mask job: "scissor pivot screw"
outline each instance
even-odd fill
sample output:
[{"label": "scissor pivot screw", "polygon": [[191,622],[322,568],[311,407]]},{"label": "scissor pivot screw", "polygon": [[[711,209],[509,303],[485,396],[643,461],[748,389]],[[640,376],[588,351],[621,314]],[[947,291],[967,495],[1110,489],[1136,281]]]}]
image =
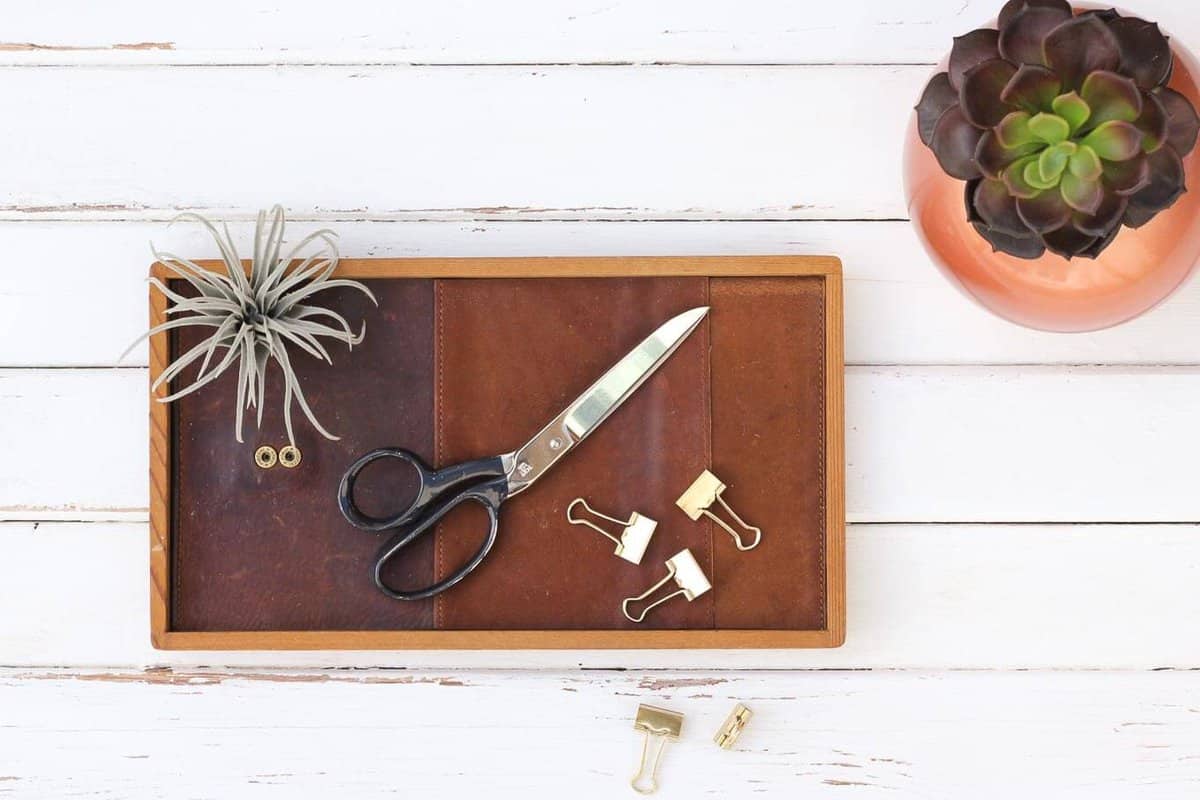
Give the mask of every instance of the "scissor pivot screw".
[{"label": "scissor pivot screw", "polygon": [[562,447],[563,443],[561,439],[557,438],[553,438],[548,442],[549,448],[553,451],[557,451]]}]

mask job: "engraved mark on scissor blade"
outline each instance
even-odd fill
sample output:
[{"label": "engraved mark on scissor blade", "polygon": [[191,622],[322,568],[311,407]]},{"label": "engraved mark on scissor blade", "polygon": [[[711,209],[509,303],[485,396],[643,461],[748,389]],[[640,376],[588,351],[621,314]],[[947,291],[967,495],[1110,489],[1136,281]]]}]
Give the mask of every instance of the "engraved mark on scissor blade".
[{"label": "engraved mark on scissor blade", "polygon": [[509,496],[525,489],[599,426],[667,360],[699,325],[710,309],[706,306],[691,309],[667,321],[621,359],[525,445],[513,454],[504,456],[509,480]]}]

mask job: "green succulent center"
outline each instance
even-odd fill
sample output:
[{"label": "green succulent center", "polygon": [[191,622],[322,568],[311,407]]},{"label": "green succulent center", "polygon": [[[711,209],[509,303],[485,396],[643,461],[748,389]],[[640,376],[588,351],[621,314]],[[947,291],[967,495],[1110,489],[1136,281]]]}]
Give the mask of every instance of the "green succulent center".
[{"label": "green succulent center", "polygon": [[1075,92],[1057,96],[1053,102],[1051,111],[1031,115],[1027,112],[1019,112],[1005,119],[997,132],[1006,147],[1027,149],[1033,152],[1020,160],[1021,177],[1033,188],[1044,191],[1058,187],[1068,173],[1075,179],[1091,182],[1099,179],[1102,169],[1099,151],[1108,151],[1107,130],[1101,126],[1084,133],[1084,127],[1092,115],[1090,107]]},{"label": "green succulent center", "polygon": [[1093,208],[1099,199],[1101,177],[1104,173],[1104,162],[1123,162],[1142,151],[1142,134],[1130,124],[1141,112],[1134,105],[1114,99],[1109,102],[1098,102],[1102,97],[1085,84],[1084,94],[1093,98],[1092,105],[1074,91],[1056,96],[1047,108],[1040,111],[1022,110],[1008,114],[995,129],[996,138],[1013,160],[1005,171],[1005,182],[1014,196],[1028,198],[1055,189],[1059,190],[1070,205],[1077,208]]}]

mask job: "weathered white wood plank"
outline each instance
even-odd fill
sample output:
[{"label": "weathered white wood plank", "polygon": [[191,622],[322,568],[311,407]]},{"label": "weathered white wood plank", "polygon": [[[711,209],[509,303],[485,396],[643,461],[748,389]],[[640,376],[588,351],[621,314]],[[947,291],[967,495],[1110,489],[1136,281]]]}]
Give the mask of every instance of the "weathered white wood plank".
[{"label": "weathered white wood plank", "polygon": [[585,219],[716,218],[820,219],[903,218],[899,159],[907,119],[929,70],[923,66],[847,67],[492,67],[433,68],[364,66],[308,68],[13,68],[0,83],[0,104],[20,125],[9,128],[0,151],[0,214],[10,218],[100,214],[124,217],[182,207],[247,210],[282,202],[298,212],[329,211],[408,218],[581,218]]},{"label": "weathered white wood plank", "polygon": [[[851,522],[1200,522],[1200,498],[1194,490],[1192,465],[1200,428],[1194,400],[1200,391],[1200,372],[1193,368],[853,367],[846,378],[847,509]],[[147,505],[147,423],[145,370],[0,370],[0,439],[7,449],[0,463],[0,519],[142,519]]]},{"label": "weathered white wood plank", "polygon": [[[475,3],[462,0],[389,3],[361,0],[339,3],[335,11],[317,0],[280,5],[262,1],[216,0],[197,5],[170,5],[143,0],[100,6],[81,0],[27,6],[6,20],[0,64],[131,63],[576,63],[580,62],[859,63],[935,62],[947,51],[952,37],[994,18],[1002,0],[926,0],[902,3],[885,0],[857,0],[843,3],[766,0],[734,4],[710,0],[662,0],[652,3],[616,3],[603,0],[533,0]],[[1137,13],[1158,21],[1186,42],[1200,39],[1200,23],[1176,0],[1139,0]]]},{"label": "weathered white wood plank", "polygon": [[[325,225],[339,232],[344,255],[362,257],[534,255],[640,255],[782,253],[836,253],[844,260],[846,357],[851,364],[971,364],[996,363],[1133,364],[1200,364],[1200,283],[1193,282],[1163,306],[1138,321],[1088,336],[1047,334],[1008,324],[983,312],[949,285],[929,262],[907,222],[680,222],[591,224],[582,222],[368,222],[345,219],[295,220],[291,229],[297,236]],[[196,256],[218,257],[214,244],[197,225],[115,221],[0,223],[7,264],[0,268],[0,331],[0,366],[109,366],[146,325],[146,276],[152,240],[165,249]],[[237,221],[231,228],[236,241],[252,242],[252,224]],[[145,365],[144,346],[122,363]]]},{"label": "weathered white wood plank", "polygon": [[36,667],[69,665],[119,668],[155,665],[406,667],[466,668],[499,667],[627,667],[709,669],[750,668],[926,668],[939,669],[1058,668],[1200,668],[1200,639],[1193,634],[1200,615],[1200,530],[1195,526],[851,526],[848,537],[848,636],[846,646],[834,651],[442,652],[187,653],[154,651],[149,645],[148,535],[145,524],[85,523],[0,524],[0,643],[0,664]]},{"label": "weathered white wood plank", "polygon": [[[565,796],[582,799],[633,796],[627,784],[641,753],[632,722],[638,702],[659,703],[685,714],[682,738],[666,750],[660,774],[662,798],[789,796],[871,798],[1010,797],[1165,800],[1194,796],[1200,785],[1200,716],[1192,700],[1200,686],[1196,673],[793,673],[698,676],[669,673],[595,674],[353,674],[305,673],[224,675],[197,673],[0,675],[2,791],[17,799],[74,796],[101,798],[219,797],[290,798],[420,796],[514,798]],[[734,751],[721,752],[710,739],[737,700],[756,712]]]}]

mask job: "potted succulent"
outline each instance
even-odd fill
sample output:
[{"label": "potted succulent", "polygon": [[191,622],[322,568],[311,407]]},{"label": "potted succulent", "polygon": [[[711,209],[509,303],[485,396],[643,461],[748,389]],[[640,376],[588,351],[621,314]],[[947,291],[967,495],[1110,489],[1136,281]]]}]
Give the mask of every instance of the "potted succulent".
[{"label": "potted succulent", "polygon": [[1200,194],[1186,191],[1197,168],[1196,142],[1200,124],[1196,66],[1191,56],[1162,33],[1156,24],[1109,9],[1076,9],[1063,0],[1009,0],[994,26],[958,36],[944,65],[927,84],[914,112],[904,158],[910,215],[932,257],[963,290],[999,315],[1026,325],[1051,330],[1091,330],[1115,324],[1142,313],[1169,295],[1190,274],[1200,253]]}]

